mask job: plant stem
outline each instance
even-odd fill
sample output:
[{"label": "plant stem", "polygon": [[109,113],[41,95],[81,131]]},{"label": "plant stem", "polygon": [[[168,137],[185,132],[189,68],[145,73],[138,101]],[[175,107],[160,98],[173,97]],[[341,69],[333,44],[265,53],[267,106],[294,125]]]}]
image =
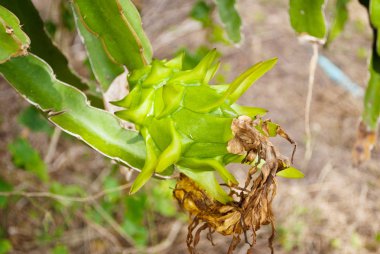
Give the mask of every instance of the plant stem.
[{"label": "plant stem", "polygon": [[46,164],[50,164],[50,163],[52,160],[56,151],[57,145],[62,131],[60,128],[56,127],[55,127],[51,140],[49,144],[48,151],[44,159],[44,160]]},{"label": "plant stem", "polygon": [[316,69],[318,60],[318,43],[313,43],[312,46],[313,50],[313,54],[311,60],[310,59],[309,72],[308,88],[307,95],[305,109],[305,128],[306,144],[305,157],[304,155],[305,161],[309,161],[311,157],[312,153],[312,137],[310,125],[310,116],[311,106],[315,76]]}]

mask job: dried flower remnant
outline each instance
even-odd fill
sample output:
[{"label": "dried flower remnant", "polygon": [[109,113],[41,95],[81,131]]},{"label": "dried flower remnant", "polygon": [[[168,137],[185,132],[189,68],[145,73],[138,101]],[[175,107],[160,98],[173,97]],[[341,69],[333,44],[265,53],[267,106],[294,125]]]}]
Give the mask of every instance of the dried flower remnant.
[{"label": "dried flower remnant", "polygon": [[354,165],[359,165],[364,162],[370,159],[371,157],[371,152],[374,147],[376,143],[377,135],[376,131],[371,130],[361,121],[358,128],[356,141],[354,147],[352,151],[352,156]]},{"label": "dried flower remnant", "polygon": [[[200,240],[202,230],[208,230],[207,237],[212,243],[212,235],[215,231],[225,236],[232,235],[233,237],[227,253],[231,254],[240,242],[242,233],[243,234],[245,242],[252,247],[256,241],[256,233],[262,225],[271,225],[272,233],[269,239],[269,246],[273,254],[273,249],[272,244],[275,232],[274,217],[272,210],[272,202],[276,192],[277,183],[276,178],[276,173],[289,167],[290,163],[288,158],[279,153],[278,149],[267,139],[271,136],[278,135],[287,139],[290,143],[295,145],[295,142],[277,125],[268,120],[264,122],[260,119],[253,120],[249,117],[245,116],[241,116],[232,121],[232,131],[235,137],[228,144],[228,152],[235,154],[244,154],[245,158],[243,162],[253,164],[252,168],[249,170],[244,187],[230,187],[230,196],[234,198],[233,201],[223,204],[214,199],[203,190],[193,181],[182,173],[173,192],[181,207],[189,213],[192,219],[188,228],[187,245],[190,253],[196,253],[196,247]],[[265,162],[260,166],[261,161]],[[251,232],[251,241],[249,238]],[[251,247],[248,252],[252,251]]]}]

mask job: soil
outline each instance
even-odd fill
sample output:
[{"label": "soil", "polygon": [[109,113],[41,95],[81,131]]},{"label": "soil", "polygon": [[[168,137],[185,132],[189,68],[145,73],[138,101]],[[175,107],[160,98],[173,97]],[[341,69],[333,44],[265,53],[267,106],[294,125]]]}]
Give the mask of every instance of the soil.
[{"label": "soil", "polygon": [[[350,93],[338,86],[318,67],[316,73],[311,112],[312,152],[310,160],[305,160],[305,106],[309,73],[309,64],[312,54],[312,46],[307,43],[301,43],[291,28],[287,12],[288,1],[281,0],[259,1],[238,0],[238,9],[242,17],[244,40],[237,46],[207,43],[206,32],[200,24],[187,17],[195,1],[141,0],[138,4],[142,11],[143,25],[152,43],[156,58],[170,58],[177,49],[184,47],[195,49],[202,45],[214,46],[223,53],[221,70],[225,70],[228,81],[258,61],[278,57],[278,64],[252,87],[240,100],[242,104],[258,106],[269,110],[267,117],[281,125],[298,144],[294,165],[306,174],[303,180],[279,179],[277,193],[273,205],[277,234],[275,241],[275,253],[311,254],[324,253],[380,253],[380,244],[375,238],[380,232],[380,157],[377,148],[373,153],[372,159],[359,167],[352,166],[351,152],[362,109],[362,99],[353,97]],[[31,191],[43,191],[44,187],[34,186],[28,175],[14,167],[7,149],[7,144],[20,135],[28,137],[33,145],[44,155],[49,147],[49,138],[42,134],[30,134],[17,123],[17,116],[28,104],[4,81],[0,79],[0,175],[15,185],[20,185]],[[368,78],[367,67],[371,36],[365,11],[356,1],[350,3],[350,19],[343,34],[334,41],[328,49],[319,48],[319,53],[327,57],[355,82],[364,87]],[[65,183],[78,184],[90,188],[103,171],[108,162],[81,142],[61,137],[53,161],[49,167],[51,177]],[[0,211],[0,222],[9,234],[19,234],[16,244],[27,246],[31,241],[31,231],[43,227],[44,217],[31,218],[22,212],[29,200],[17,204],[12,211]],[[93,244],[88,233],[97,234],[94,230],[85,232],[84,221],[74,224],[64,232],[64,236],[78,235],[71,253],[116,253],[98,246],[109,246],[110,242],[105,236]],[[204,235],[198,246],[199,253],[226,253],[231,239],[214,234],[214,248]],[[171,246],[161,253],[186,253],[186,239],[187,229],[184,225]],[[73,66],[79,66],[83,50],[74,38],[68,42],[67,53]],[[263,227],[258,234],[255,254],[268,253],[267,240],[270,235],[270,227]],[[174,220],[162,219],[158,237],[163,240]],[[279,146],[282,153],[290,155],[293,147],[280,139],[273,142]],[[34,249],[22,248],[11,253],[47,253],[46,248],[39,246]],[[232,169],[237,176],[245,179],[246,169],[235,165]],[[241,242],[235,253],[246,253],[248,246]],[[91,251],[96,243],[97,252]],[[64,220],[58,216],[56,220]]]}]

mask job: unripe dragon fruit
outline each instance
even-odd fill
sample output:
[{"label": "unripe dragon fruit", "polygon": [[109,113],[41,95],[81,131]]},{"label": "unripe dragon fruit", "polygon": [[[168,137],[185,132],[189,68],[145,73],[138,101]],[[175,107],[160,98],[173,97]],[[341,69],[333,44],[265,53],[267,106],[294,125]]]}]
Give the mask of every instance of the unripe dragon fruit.
[{"label": "unripe dragon fruit", "polygon": [[[183,54],[171,60],[153,60],[152,64],[133,71],[128,77],[130,92],[126,97],[114,104],[126,109],[115,113],[119,118],[132,122],[145,139],[147,156],[145,164],[140,173],[135,180],[130,193],[138,191],[154,173],[165,175],[171,175],[175,169],[188,176],[208,192],[208,194],[221,203],[231,202],[231,198],[220,186],[215,178],[214,171],[218,173],[222,180],[229,186],[234,186],[238,184],[237,179],[224,167],[230,162],[241,162],[247,154],[241,153],[235,154],[228,151],[228,142],[235,138],[231,127],[233,120],[243,115],[253,118],[265,114],[266,110],[260,108],[237,105],[236,101],[250,86],[276,63],[277,59],[272,59],[258,63],[236,78],[231,84],[209,85],[220,64],[216,60],[216,51],[214,50],[208,53],[195,68],[186,71],[182,69]],[[266,125],[276,128],[277,125],[270,123]]]}]

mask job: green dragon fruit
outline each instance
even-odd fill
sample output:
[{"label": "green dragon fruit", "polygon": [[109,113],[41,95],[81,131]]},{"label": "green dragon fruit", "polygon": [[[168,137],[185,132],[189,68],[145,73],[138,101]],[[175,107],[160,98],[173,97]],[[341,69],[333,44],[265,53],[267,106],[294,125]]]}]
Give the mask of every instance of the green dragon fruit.
[{"label": "green dragon fruit", "polygon": [[250,68],[234,80],[231,84],[213,85],[208,84],[219,68],[219,62],[216,62],[216,50],[209,52],[195,68],[190,70],[183,70],[182,66],[183,54],[171,60],[153,60],[152,64],[131,72],[128,78],[130,92],[124,99],[113,103],[126,109],[115,113],[119,118],[132,122],[145,139],[147,156],[145,164],[141,172],[137,177],[131,189],[131,193],[138,191],[149,179],[155,173],[165,175],[171,175],[175,168],[195,181],[217,200],[223,203],[230,201],[231,199],[220,186],[215,177],[215,171],[227,185],[233,186],[238,184],[237,180],[224,166],[232,162],[239,162],[245,157],[238,154],[232,154],[227,151],[227,144],[233,137],[231,126],[233,119],[243,115],[254,117],[265,114],[266,110],[260,108],[237,105],[236,101],[254,82],[275,65],[277,58],[258,63]]}]

